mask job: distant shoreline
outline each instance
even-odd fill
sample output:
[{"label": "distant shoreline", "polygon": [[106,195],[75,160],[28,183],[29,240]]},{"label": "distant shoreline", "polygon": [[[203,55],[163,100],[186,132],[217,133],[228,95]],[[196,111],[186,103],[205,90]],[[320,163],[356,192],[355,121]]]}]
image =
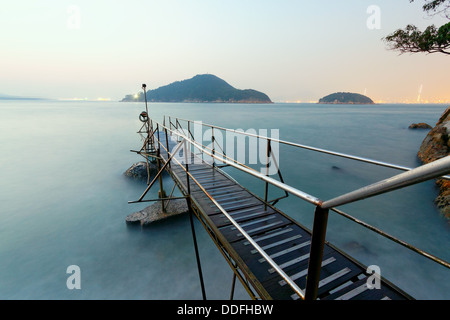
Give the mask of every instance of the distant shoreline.
[{"label": "distant shoreline", "polygon": [[52,99],[42,98],[24,97],[8,97],[0,96],[0,100],[22,100],[31,101],[29,100],[36,101],[46,100],[50,100]]}]

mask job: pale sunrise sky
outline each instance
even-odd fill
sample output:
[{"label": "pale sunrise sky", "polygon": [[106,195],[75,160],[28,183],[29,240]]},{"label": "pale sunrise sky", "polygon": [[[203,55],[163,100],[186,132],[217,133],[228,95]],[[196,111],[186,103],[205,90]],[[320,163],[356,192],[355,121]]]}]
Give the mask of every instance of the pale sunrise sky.
[{"label": "pale sunrise sky", "polygon": [[[136,0],[125,1],[106,0],[25,0],[3,2],[0,11],[1,50],[0,55],[0,94],[62,99],[81,98],[93,99],[104,98],[119,100],[127,94],[139,92],[142,82],[150,89],[205,73],[214,74],[238,89],[252,88],[266,93],[274,102],[315,101],[328,94],[338,91],[365,93],[375,101],[394,102],[417,102],[420,93],[421,102],[450,102],[450,57],[442,54],[400,54],[388,50],[381,38],[408,24],[414,24],[423,30],[429,24],[441,25],[449,21],[440,17],[428,17],[422,10],[423,0],[417,0],[412,4],[407,0],[327,0],[319,1],[287,0]],[[367,12],[371,5],[380,9],[377,17],[373,11]]]}]

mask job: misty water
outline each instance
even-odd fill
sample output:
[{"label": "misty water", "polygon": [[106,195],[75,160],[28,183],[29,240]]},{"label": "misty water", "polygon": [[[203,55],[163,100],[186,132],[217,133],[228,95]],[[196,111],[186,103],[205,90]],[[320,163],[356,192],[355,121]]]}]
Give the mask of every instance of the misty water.
[{"label": "misty water", "polygon": [[[0,299],[202,299],[188,215],[184,215],[154,224],[146,228],[128,226],[124,221],[127,215],[143,208],[149,204],[127,204],[131,200],[136,200],[146,187],[145,182],[127,178],[122,174],[130,165],[143,159],[129,150],[140,148],[142,143],[137,131],[141,125],[137,115],[146,107],[142,103],[33,101],[0,101]],[[425,122],[434,125],[447,106],[443,105],[377,105],[369,106],[297,104],[245,105],[233,104],[180,104],[159,103],[148,105],[152,118],[161,121],[164,115],[191,119],[234,129],[278,129],[281,139],[411,167],[420,165],[416,153],[428,130],[408,130],[410,123]],[[326,239],[364,264],[380,266],[381,275],[418,299],[450,299],[450,271],[331,212]],[[433,202],[439,191],[432,180],[424,183],[341,207],[344,211],[366,222],[449,262],[450,225],[439,213]],[[394,175],[399,171],[280,145],[280,168],[286,183],[324,200]],[[200,224],[195,222],[207,299],[229,299],[232,280],[232,271]],[[313,206],[291,196],[276,205],[307,228],[312,228]],[[264,191],[264,183],[227,166],[225,170],[245,186],[261,196]],[[66,268],[75,264],[81,269],[81,289],[68,290]],[[235,294],[236,299],[250,299],[243,287],[238,283]],[[281,195],[280,191],[270,188],[270,199]],[[166,191],[171,189],[172,183],[167,176],[164,181]],[[158,189],[153,187],[147,198],[156,198]]]}]

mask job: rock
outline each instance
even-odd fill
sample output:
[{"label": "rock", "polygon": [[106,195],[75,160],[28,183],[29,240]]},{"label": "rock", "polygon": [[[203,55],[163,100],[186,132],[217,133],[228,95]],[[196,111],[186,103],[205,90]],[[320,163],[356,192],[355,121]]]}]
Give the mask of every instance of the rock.
[{"label": "rock", "polygon": [[436,183],[440,188],[440,192],[438,196],[435,200],[435,202],[444,217],[450,220],[450,181],[448,180],[442,179],[438,179]]},{"label": "rock", "polygon": [[[162,212],[161,202],[157,201],[151,205],[137,212],[131,214],[126,217],[126,223],[139,223],[143,226],[147,225],[153,222],[159,221],[174,216],[186,213],[188,212],[187,204],[185,199],[175,199],[170,201],[166,208],[166,212]],[[167,200],[165,203],[167,204]]]},{"label": "rock", "polygon": [[[140,162],[134,163],[130,168],[126,170],[124,174],[129,177],[131,177],[137,179],[147,179],[147,164],[144,160]],[[150,176],[154,176],[156,175],[158,171],[156,165],[150,162],[149,163],[149,168]]]},{"label": "rock", "polygon": [[414,123],[409,126],[409,129],[432,129],[432,127],[426,123]]},{"label": "rock", "polygon": [[[443,114],[442,114],[435,127],[431,129],[421,144],[418,154],[419,159],[425,164],[442,158],[450,154],[450,141],[449,137],[450,131],[450,108],[449,106]],[[435,201],[442,214],[448,219],[450,220],[450,181],[443,179],[438,179],[436,182],[440,189],[439,194]]]}]

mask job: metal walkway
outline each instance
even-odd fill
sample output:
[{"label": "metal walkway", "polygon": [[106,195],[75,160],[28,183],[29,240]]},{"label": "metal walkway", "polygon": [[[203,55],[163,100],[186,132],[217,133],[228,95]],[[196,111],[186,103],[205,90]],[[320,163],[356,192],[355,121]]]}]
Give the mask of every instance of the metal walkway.
[{"label": "metal walkway", "polygon": [[[144,157],[147,162],[156,161],[159,171],[138,200],[129,202],[160,201],[163,208],[166,202],[179,197],[172,197],[173,190],[168,197],[163,189],[161,172],[167,171],[170,175],[188,203],[197,262],[203,297],[205,296],[201,267],[192,219],[193,215],[197,217],[233,270],[232,299],[236,277],[253,299],[304,300],[341,300],[360,299],[364,300],[413,299],[411,296],[331,244],[325,241],[328,213],[332,211],[417,253],[449,269],[450,263],[421,250],[347,214],[336,207],[437,177],[450,178],[442,175],[450,173],[450,157],[413,169],[279,140],[275,142],[355,160],[397,169],[405,172],[327,201],[323,201],[284,183],[277,163],[279,181],[227,157],[219,145],[215,145],[214,130],[231,130],[210,125],[212,146],[207,147],[195,141],[190,129],[191,122],[187,120],[187,127],[183,128],[180,123],[183,119],[175,119],[175,125],[169,117],[169,125],[154,122],[145,111],[139,116],[143,124],[139,132],[144,140],[142,148],[136,152]],[[309,230],[273,205],[283,197],[268,202],[267,197],[269,183],[284,191],[286,196],[293,195],[315,206],[313,230]],[[219,167],[214,160],[221,164],[232,166],[265,182],[266,186],[265,198],[262,199],[242,186]],[[158,179],[160,186],[159,199],[145,200],[144,197]],[[271,138],[256,136],[267,141],[267,158],[271,157]],[[202,159],[208,156],[211,163]],[[216,147],[221,149],[221,154]]]},{"label": "metal walkway", "polygon": [[[300,299],[298,295],[237,229],[206,194],[204,190],[230,215],[289,276],[300,288],[305,289],[311,243],[311,232],[243,187],[219,168],[197,158],[197,163],[187,166],[173,163],[168,171],[183,193],[190,198],[197,217],[203,224],[230,262],[253,287],[259,297],[263,299]],[[382,279],[380,289],[368,289],[367,282],[371,274],[366,274],[366,268],[330,245],[325,244],[317,296],[320,299],[411,299],[408,295]],[[163,148],[160,155],[165,165],[170,157]],[[167,145],[164,132],[159,132],[161,145]],[[169,141],[169,150],[176,148],[172,141]],[[191,172],[190,180],[186,178],[186,171]],[[191,163],[195,162],[191,156]]]}]

